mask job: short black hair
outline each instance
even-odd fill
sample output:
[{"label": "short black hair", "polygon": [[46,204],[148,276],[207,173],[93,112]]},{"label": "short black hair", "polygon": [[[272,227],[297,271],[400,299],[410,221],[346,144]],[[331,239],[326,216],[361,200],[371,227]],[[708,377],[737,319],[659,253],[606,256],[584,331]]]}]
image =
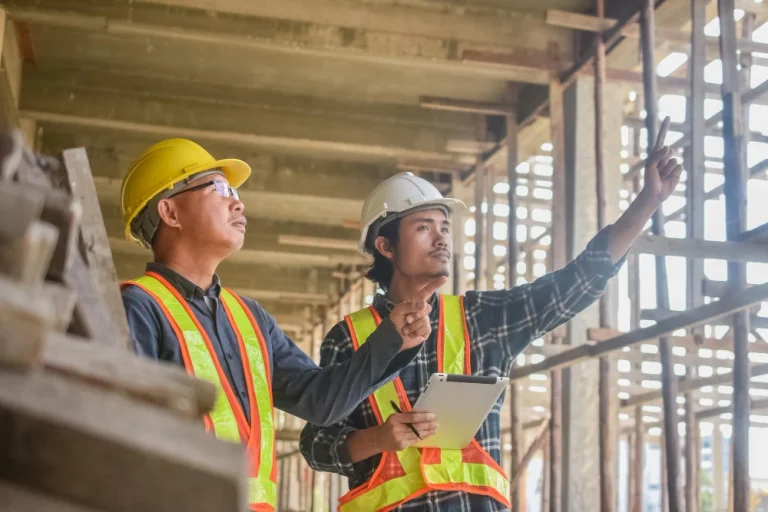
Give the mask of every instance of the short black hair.
[{"label": "short black hair", "polygon": [[[365,277],[377,284],[384,290],[388,290],[394,274],[394,265],[389,259],[378,251],[373,245],[375,239],[370,241],[374,260],[373,264],[366,272]],[[378,236],[382,236],[388,240],[392,248],[396,247],[399,240],[399,231],[401,220],[399,217],[381,226],[378,232]]]}]

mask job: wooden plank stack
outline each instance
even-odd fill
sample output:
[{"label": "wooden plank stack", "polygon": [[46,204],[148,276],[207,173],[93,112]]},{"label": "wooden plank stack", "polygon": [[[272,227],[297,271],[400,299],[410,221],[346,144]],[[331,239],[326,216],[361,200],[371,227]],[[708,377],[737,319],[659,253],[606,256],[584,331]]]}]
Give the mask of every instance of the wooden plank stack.
[{"label": "wooden plank stack", "polygon": [[205,431],[200,417],[211,409],[216,396],[213,386],[188,375],[180,368],[136,357],[128,348],[128,330],[86,154],[81,148],[65,152],[61,160],[34,156],[25,146],[20,133],[0,134],[0,510],[7,512],[51,511],[72,512],[246,511],[246,460],[241,446],[221,442]]}]

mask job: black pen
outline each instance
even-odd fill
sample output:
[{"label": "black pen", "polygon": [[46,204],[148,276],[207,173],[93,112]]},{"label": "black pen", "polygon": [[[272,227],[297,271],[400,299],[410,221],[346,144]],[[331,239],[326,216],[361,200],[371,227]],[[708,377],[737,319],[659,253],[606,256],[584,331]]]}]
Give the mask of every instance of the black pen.
[{"label": "black pen", "polygon": [[[415,428],[411,423],[407,423],[408,426],[418,438],[419,440],[423,440],[418,432]],[[394,401],[391,400],[390,403],[393,408],[398,414],[402,414],[402,412]]]}]

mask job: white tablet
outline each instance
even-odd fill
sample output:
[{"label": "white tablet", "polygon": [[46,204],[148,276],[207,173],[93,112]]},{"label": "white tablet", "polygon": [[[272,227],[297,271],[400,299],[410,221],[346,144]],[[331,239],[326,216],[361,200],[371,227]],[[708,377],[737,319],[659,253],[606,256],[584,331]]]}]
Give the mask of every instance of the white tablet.
[{"label": "white tablet", "polygon": [[476,376],[435,373],[430,378],[424,391],[413,406],[413,410],[434,413],[440,426],[436,434],[415,444],[416,447],[429,448],[462,449],[469,445],[499,397],[508,384],[509,378]]}]

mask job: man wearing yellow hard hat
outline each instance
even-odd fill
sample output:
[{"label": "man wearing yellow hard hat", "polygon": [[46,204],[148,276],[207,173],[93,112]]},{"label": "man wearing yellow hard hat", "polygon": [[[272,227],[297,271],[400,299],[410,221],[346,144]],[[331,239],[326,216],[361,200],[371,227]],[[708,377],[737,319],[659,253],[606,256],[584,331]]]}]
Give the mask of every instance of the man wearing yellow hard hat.
[{"label": "man wearing yellow hard hat", "polygon": [[276,496],[275,432],[273,406],[316,424],[330,425],[349,415],[364,398],[391,379],[411,361],[430,332],[429,307],[424,301],[399,304],[391,316],[376,329],[366,347],[348,361],[320,369],[281,330],[274,319],[258,303],[223,288],[215,271],[220,263],[243,246],[247,223],[237,190],[252,173],[247,163],[234,159],[216,160],[198,144],[184,139],[170,139],[155,144],[142,153],[125,175],[121,189],[121,204],[126,236],[152,250],[155,260],[147,265],[145,275],[123,284],[122,293],[135,350],[142,355],[184,366],[189,373],[213,383],[219,392],[213,409],[204,419],[206,428],[222,440],[245,444],[249,456],[248,503],[251,510],[275,510]]}]

